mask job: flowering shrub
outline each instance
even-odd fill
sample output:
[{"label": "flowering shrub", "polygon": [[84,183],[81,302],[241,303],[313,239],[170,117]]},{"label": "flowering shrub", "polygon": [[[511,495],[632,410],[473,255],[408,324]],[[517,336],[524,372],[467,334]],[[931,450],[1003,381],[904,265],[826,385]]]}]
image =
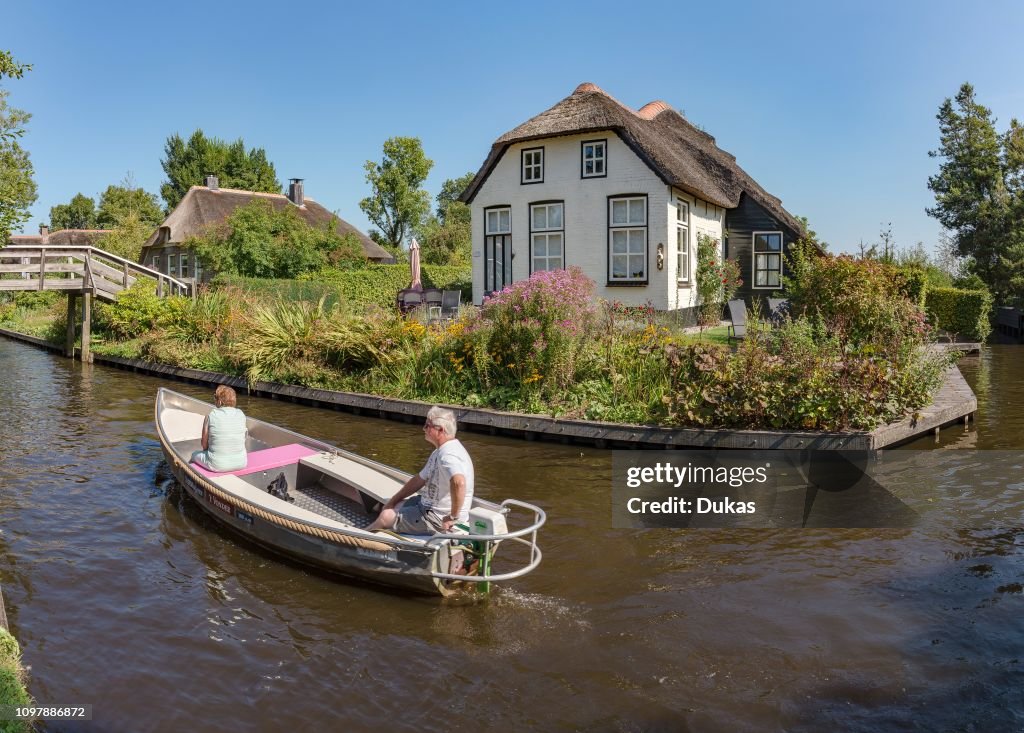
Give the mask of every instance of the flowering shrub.
[{"label": "flowering shrub", "polygon": [[922,345],[930,333],[921,307],[906,296],[906,279],[898,269],[876,260],[854,258],[847,255],[828,257],[817,256],[805,245],[798,245],[791,255],[786,287],[790,300],[790,312],[796,317],[803,315],[815,321],[821,329],[834,336],[846,350],[863,349],[887,355]]},{"label": "flowering shrub", "polygon": [[764,338],[744,340],[735,352],[720,346],[699,344],[682,347],[667,346],[671,375],[668,421],[677,424],[732,428],[778,428],[824,430],[868,430],[927,404],[941,380],[950,358],[937,353],[911,349],[894,355],[894,359],[880,359],[868,351],[848,352],[834,336],[818,331],[806,318],[786,322]]},{"label": "flowering shrub", "polygon": [[472,356],[485,383],[509,386],[527,385],[547,395],[555,395],[574,380],[579,354],[595,316],[596,308],[593,298],[594,283],[576,266],[568,269],[536,272],[527,280],[515,282],[484,302],[480,320],[474,330],[486,329],[489,333]]},{"label": "flowering shrub", "polygon": [[724,303],[730,300],[743,283],[738,264],[735,260],[723,260],[718,257],[718,241],[702,232],[698,237],[698,261],[695,277],[700,300],[699,323],[702,328],[716,326],[720,321]]}]

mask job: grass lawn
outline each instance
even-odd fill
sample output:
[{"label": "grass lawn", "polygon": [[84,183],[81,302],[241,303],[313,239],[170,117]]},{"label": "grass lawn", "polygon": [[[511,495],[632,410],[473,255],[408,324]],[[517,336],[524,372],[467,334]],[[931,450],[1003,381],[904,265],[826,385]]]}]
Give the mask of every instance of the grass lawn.
[{"label": "grass lawn", "polygon": [[728,346],[732,344],[728,337],[728,326],[719,326],[703,330],[703,334],[698,332],[685,334],[683,338],[688,343],[714,343]]}]

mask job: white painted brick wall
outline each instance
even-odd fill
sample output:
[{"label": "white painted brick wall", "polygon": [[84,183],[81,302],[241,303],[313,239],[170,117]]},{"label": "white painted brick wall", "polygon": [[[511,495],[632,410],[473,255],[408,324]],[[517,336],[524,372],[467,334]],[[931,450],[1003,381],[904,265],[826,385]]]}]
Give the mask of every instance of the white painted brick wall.
[{"label": "white painted brick wall", "polygon": [[[473,271],[474,303],[481,303],[483,290],[484,208],[508,204],[511,208],[512,234],[512,279],[519,280],[529,278],[529,205],[535,201],[564,200],[565,265],[579,265],[597,285],[596,292],[599,297],[634,305],[650,302],[658,309],[666,310],[695,304],[695,286],[677,288],[675,252],[676,232],[676,207],[668,186],[612,131],[554,138],[510,146],[479,190],[472,204]],[[648,284],[643,287],[608,287],[608,232],[607,197],[619,194],[646,194],[648,198]],[[697,231],[706,231],[721,240],[724,211],[704,202],[688,197],[691,202],[690,223],[691,274],[695,265]],[[607,177],[580,179],[581,141],[607,139]],[[521,150],[543,146],[544,150],[544,183],[521,185]],[[656,253],[659,242],[665,245],[665,268],[659,272],[656,266]]]}]

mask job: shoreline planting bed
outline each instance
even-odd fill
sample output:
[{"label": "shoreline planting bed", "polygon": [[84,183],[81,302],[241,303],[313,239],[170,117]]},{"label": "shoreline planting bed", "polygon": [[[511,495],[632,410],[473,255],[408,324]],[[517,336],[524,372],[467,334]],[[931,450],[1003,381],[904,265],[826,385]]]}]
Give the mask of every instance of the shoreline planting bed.
[{"label": "shoreline planting bed", "polygon": [[[407,317],[380,307],[264,298],[229,287],[203,293],[196,299],[159,299],[140,288],[122,294],[117,303],[96,307],[95,353],[241,377],[251,383],[262,382],[552,417],[668,428],[849,432],[867,431],[912,416],[930,404],[954,357],[927,347],[930,335],[922,310],[908,298],[892,297],[901,285],[896,273],[880,265],[843,258],[797,259],[789,289],[793,317],[773,327],[752,319],[748,338],[731,348],[717,331],[686,334],[661,313],[593,299],[593,283],[575,269],[536,273],[528,280],[515,282],[479,308],[465,307],[457,320],[428,324],[421,312]],[[34,319],[37,334],[62,344],[64,323],[60,299],[47,304],[0,306],[0,323],[19,330],[18,322]],[[49,327],[37,317],[41,306],[51,313]]]}]

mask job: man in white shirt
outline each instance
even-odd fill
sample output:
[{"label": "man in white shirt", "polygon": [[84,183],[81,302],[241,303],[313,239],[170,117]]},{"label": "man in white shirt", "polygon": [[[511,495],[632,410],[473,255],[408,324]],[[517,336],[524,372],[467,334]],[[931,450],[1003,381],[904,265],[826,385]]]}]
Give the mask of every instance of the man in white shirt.
[{"label": "man in white shirt", "polygon": [[[472,460],[462,443],[455,438],[457,427],[455,415],[449,410],[434,405],[429,411],[423,428],[425,437],[435,448],[421,472],[409,479],[401,489],[385,504],[376,520],[368,526],[367,530],[388,529],[407,534],[433,534],[439,532],[450,532],[456,523],[467,524],[474,493],[474,470]],[[404,500],[422,489],[420,495],[409,500]]]}]

